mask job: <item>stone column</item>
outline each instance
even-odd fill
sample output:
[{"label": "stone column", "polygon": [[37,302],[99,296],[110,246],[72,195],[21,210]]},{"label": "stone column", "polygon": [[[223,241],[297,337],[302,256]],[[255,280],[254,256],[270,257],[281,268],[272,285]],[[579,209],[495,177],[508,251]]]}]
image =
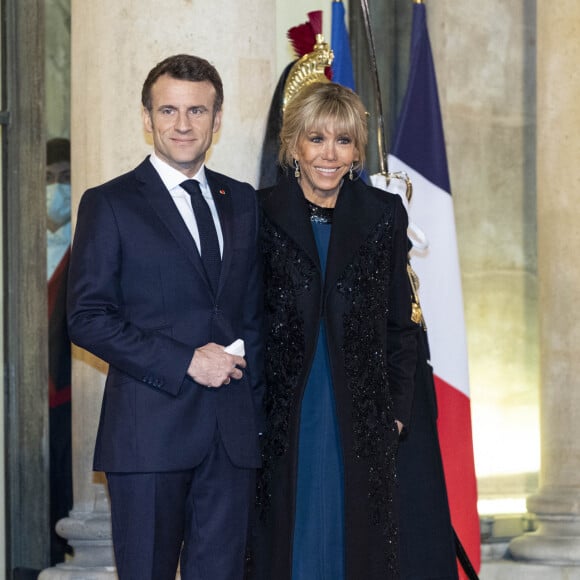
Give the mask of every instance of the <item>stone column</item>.
[{"label": "stone column", "polygon": [[[538,530],[511,541],[510,552],[516,560],[562,566],[580,566],[580,376],[578,295],[580,287],[580,196],[580,76],[577,72],[580,53],[577,24],[580,19],[580,6],[576,0],[537,0],[538,49],[537,54],[537,165],[539,297],[541,365],[541,467],[539,492],[528,499],[527,510],[537,515]],[[580,577],[580,571],[576,567],[574,578]]]},{"label": "stone column", "polygon": [[[267,113],[276,81],[275,44],[275,5],[268,0],[257,0],[242,3],[225,0],[172,2],[170,6],[163,6],[155,0],[86,2],[82,0],[72,0],[71,140],[72,144],[73,216],[83,191],[134,168],[150,152],[151,144],[146,142],[141,123],[140,93],[142,84],[149,70],[166,56],[186,52],[202,56],[214,64],[222,76],[225,94],[224,119],[208,160],[210,168],[255,184],[258,176],[259,160]],[[107,365],[79,349],[75,349],[73,365],[73,438],[74,506],[69,517],[59,522],[57,528],[75,550],[72,559],[40,573],[40,580],[108,580],[116,577],[112,552],[109,506],[102,474],[93,474],[91,468],[94,442]]]},{"label": "stone column", "polygon": [[110,527],[110,514],[104,477],[101,473],[93,473],[91,468],[93,447],[98,421],[98,413],[106,369],[105,364],[85,351],[73,347],[73,395],[72,399],[73,411],[72,429],[73,433],[73,470],[74,506],[68,517],[57,522],[57,532],[68,541],[74,552],[74,556],[71,560],[44,571],[39,575],[39,580],[80,580],[86,578],[83,572],[91,570],[90,580],[113,580],[117,577],[114,566]]}]

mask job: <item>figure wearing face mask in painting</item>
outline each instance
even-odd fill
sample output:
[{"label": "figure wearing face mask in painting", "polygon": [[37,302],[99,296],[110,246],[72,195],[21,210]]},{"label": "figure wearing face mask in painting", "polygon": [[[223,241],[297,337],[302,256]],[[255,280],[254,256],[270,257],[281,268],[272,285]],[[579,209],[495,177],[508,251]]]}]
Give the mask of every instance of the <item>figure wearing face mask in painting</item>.
[{"label": "figure wearing face mask in painting", "polygon": [[65,540],[57,535],[54,528],[57,521],[67,516],[72,506],[71,413],[71,347],[66,324],[65,308],[66,300],[66,283],[69,262],[71,235],[70,174],[70,143],[68,139],[57,138],[47,141],[46,201],[47,205],[47,268],[49,319],[49,384],[50,448],[50,477],[51,565],[63,562],[68,548]]}]

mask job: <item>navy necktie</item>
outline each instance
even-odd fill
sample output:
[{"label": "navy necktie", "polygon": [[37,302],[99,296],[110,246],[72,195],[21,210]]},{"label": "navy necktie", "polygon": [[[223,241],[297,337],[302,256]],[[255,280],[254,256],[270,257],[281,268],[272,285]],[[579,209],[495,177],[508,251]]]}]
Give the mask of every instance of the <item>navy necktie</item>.
[{"label": "navy necktie", "polygon": [[202,261],[212,287],[214,294],[217,290],[221,267],[221,256],[218,238],[213,218],[209,206],[204,198],[198,180],[187,180],[180,184],[183,189],[188,192],[191,198],[192,206],[197,224],[200,240],[200,252]]}]

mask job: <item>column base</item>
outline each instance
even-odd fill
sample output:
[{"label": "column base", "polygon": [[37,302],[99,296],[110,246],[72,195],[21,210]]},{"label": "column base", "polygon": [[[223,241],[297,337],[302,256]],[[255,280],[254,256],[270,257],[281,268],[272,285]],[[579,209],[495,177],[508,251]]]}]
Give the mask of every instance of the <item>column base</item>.
[{"label": "column base", "polygon": [[537,494],[529,497],[527,502],[528,510],[536,515],[537,529],[533,532],[527,533],[515,538],[510,542],[509,551],[514,560],[525,562],[531,562],[559,566],[580,566],[580,523],[579,504],[580,494],[577,488],[562,488],[546,486]]},{"label": "column base", "polygon": [[43,570],[39,576],[39,580],[112,580],[117,578],[114,560],[112,543],[110,515],[108,511],[81,512],[73,510],[68,518],[64,518],[57,523],[56,528],[57,533],[64,538],[73,549],[73,557],[69,560],[54,567]]},{"label": "column base", "polygon": [[[88,568],[75,566],[67,563],[63,563],[51,568],[43,570],[37,580],[118,580],[118,578],[115,567],[105,567],[101,568],[95,567]],[[176,580],[182,580],[178,569],[176,576]],[[573,580],[580,580],[580,576],[578,579],[570,577]]]},{"label": "column base", "polygon": [[575,518],[554,516],[550,518],[544,517],[538,517],[538,529],[534,532],[528,533],[513,539],[509,546],[509,551],[514,560],[525,562],[534,562],[558,566],[580,566],[580,539],[579,520]]},{"label": "column base", "polygon": [[506,560],[501,561],[483,562],[479,575],[480,580],[580,580],[580,567],[569,566],[557,567],[547,565],[517,562]]},{"label": "column base", "polygon": [[54,567],[43,570],[37,580],[116,580],[118,579],[115,567],[80,567],[67,563],[59,564]]}]

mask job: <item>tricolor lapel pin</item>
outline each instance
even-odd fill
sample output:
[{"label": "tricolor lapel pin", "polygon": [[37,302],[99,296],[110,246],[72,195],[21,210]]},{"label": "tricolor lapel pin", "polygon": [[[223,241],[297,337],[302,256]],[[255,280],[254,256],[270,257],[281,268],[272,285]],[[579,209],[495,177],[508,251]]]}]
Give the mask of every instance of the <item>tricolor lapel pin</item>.
[{"label": "tricolor lapel pin", "polygon": [[225,195],[226,193],[227,192],[223,189],[220,189],[219,192],[221,195]]}]

